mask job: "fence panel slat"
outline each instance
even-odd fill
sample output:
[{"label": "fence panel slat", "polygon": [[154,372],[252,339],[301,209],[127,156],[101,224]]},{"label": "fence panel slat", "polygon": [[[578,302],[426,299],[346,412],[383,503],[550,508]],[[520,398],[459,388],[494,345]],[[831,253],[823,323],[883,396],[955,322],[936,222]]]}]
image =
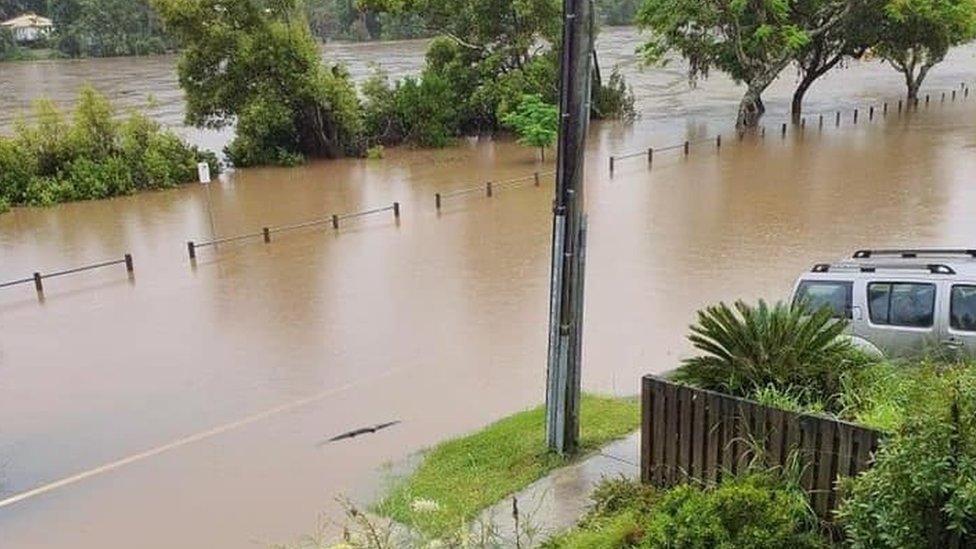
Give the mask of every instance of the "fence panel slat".
[{"label": "fence panel slat", "polygon": [[814,495],[814,508],[820,516],[824,516],[829,510],[828,506],[829,496],[834,484],[832,472],[836,470],[835,466],[834,437],[835,433],[834,422],[819,422],[819,429],[820,433],[819,444],[815,450],[818,470],[816,474],[817,478]]},{"label": "fence panel slat", "polygon": [[640,439],[641,452],[640,456],[641,478],[642,483],[648,484],[652,482],[651,473],[651,466],[654,442],[657,442],[656,435],[653,431],[654,422],[653,419],[655,395],[653,389],[653,385],[650,379],[644,378],[642,382],[641,427],[641,432],[645,434]]},{"label": "fence panel slat", "polygon": [[677,435],[678,431],[678,418],[679,412],[677,400],[677,386],[673,385],[668,385],[665,390],[666,421],[665,440],[664,479],[663,486],[671,486],[676,480],[676,468],[678,453]]},{"label": "fence panel slat", "polygon": [[808,417],[801,417],[799,421],[799,446],[803,471],[801,479],[801,484],[805,490],[810,491],[814,490],[816,458],[815,450],[816,446],[817,423]]},{"label": "fence panel slat", "polygon": [[[837,457],[837,464],[836,473],[837,477],[847,477],[852,475],[852,466],[853,462],[851,452],[852,448],[853,430],[849,425],[837,424],[838,446],[836,449]],[[831,497],[828,503],[828,507],[832,509],[836,507],[839,502],[837,496],[836,486],[831,492]]]},{"label": "fence panel slat", "polygon": [[652,464],[650,468],[650,473],[655,485],[662,485],[664,482],[665,449],[667,445],[666,426],[666,400],[665,387],[660,384],[655,384],[652,390],[654,394],[653,412],[652,421],[654,421],[652,431],[655,442],[650,457]]},{"label": "fence panel slat", "polygon": [[679,433],[678,440],[679,444],[678,453],[678,468],[676,472],[680,477],[677,481],[683,481],[690,472],[691,468],[692,410],[692,392],[690,388],[684,387],[679,387],[678,391],[679,413]]},{"label": "fence panel slat", "polygon": [[735,470],[737,474],[743,473],[747,468],[750,450],[751,426],[752,412],[753,408],[750,403],[743,401],[739,401],[737,407],[737,415],[736,419],[737,427],[735,435],[737,439],[736,443]]},{"label": "fence panel slat", "polygon": [[735,472],[734,471],[736,443],[735,438],[735,410],[736,404],[733,400],[722,398],[721,403],[721,412],[723,419],[721,428],[722,432],[723,455],[721,463],[723,475]]},{"label": "fence panel slat", "polygon": [[721,414],[721,397],[710,393],[707,397],[707,416],[706,420],[707,438],[705,465],[705,479],[711,482],[717,482],[719,478],[718,474],[718,470],[721,466],[721,457],[722,451],[720,438],[722,425]]},{"label": "fence panel slat", "polygon": [[706,410],[707,406],[706,395],[703,393],[696,392],[692,394],[692,435],[691,447],[692,451],[691,460],[691,474],[693,478],[701,479],[705,477],[704,454],[707,436]]}]

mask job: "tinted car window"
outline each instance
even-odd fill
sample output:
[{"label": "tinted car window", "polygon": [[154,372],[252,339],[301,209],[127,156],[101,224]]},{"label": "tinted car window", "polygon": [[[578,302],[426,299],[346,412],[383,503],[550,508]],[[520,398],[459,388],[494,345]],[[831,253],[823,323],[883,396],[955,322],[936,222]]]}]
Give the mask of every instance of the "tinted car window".
[{"label": "tinted car window", "polygon": [[799,285],[794,302],[794,306],[804,305],[808,310],[815,311],[828,306],[833,312],[835,317],[842,318],[849,318],[851,314],[853,282],[840,281],[803,281]]},{"label": "tinted car window", "polygon": [[934,315],[936,288],[934,284],[908,283],[871,283],[868,287],[868,297],[869,313],[872,324],[922,328],[932,327],[934,323]]},{"label": "tinted car window", "polygon": [[951,297],[951,327],[956,330],[965,331],[976,332],[976,286],[966,286],[961,285],[953,287]]}]

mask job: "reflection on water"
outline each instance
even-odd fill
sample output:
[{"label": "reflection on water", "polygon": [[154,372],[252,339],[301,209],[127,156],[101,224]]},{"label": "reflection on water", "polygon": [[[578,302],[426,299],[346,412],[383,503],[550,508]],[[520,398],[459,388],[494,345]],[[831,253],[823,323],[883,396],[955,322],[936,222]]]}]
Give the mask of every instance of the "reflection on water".
[{"label": "reflection on water", "polygon": [[[337,232],[327,226],[201,251],[196,266],[188,264],[185,242],[210,233],[202,188],[196,186],[111,200],[23,210],[0,216],[0,281],[133,253],[137,267],[132,284],[119,268],[48,281],[45,303],[39,304],[30,285],[0,292],[0,499],[198,434],[190,442],[0,510],[4,547],[116,547],[236,547],[288,540],[313,527],[318,511],[331,511],[335,494],[362,494],[383,463],[543,400],[552,182],[449,199],[438,214],[433,193],[550,170],[537,162],[535,152],[507,142],[471,139],[444,151],[392,150],[383,161],[350,160],[314,163],[295,169],[254,169],[229,173],[212,186],[218,233],[228,235],[401,202],[404,213],[399,224],[387,213],[351,222]],[[669,370],[689,351],[683,336],[698,307],[720,300],[784,297],[799,271],[865,246],[972,244],[976,163],[976,101],[972,98],[903,116],[788,136],[697,147],[687,160],[678,152],[657,156],[652,170],[639,158],[621,162],[610,179],[606,157],[728,130],[739,91],[718,77],[690,91],[679,68],[637,74],[632,31],[613,30],[600,37],[604,65],[620,62],[635,86],[645,118],[633,126],[597,124],[592,127],[587,184],[590,226],[584,378],[587,390],[623,395],[636,393],[640,374]],[[80,81],[98,76],[98,86],[157,94],[159,118],[174,126],[182,116],[170,57],[0,66],[0,96],[26,102],[25,73],[69,98]],[[875,63],[840,71],[813,92],[812,109],[833,110],[901,93],[897,76]],[[349,59],[380,58],[393,73],[417,70],[424,44],[336,46]],[[959,86],[973,49],[961,51],[933,73],[932,90]],[[375,436],[317,449],[322,438],[395,418],[404,423]],[[783,114],[792,82],[787,77],[770,92],[771,124]]]}]

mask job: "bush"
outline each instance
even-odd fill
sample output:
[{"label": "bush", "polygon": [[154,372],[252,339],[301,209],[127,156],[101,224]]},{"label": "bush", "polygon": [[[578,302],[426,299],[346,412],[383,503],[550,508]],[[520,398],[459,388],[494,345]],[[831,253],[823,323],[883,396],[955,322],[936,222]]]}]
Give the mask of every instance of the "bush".
[{"label": "bush", "polygon": [[140,113],[133,113],[123,121],[116,120],[114,109],[108,99],[87,86],[81,93],[71,123],[67,122],[61,112],[49,101],[40,101],[35,106],[35,123],[28,124],[21,120],[17,123],[15,135],[11,138],[0,137],[0,197],[5,204],[45,206],[64,201],[94,199],[127,194],[139,189],[164,188],[195,180],[197,162],[208,162],[212,173],[219,173],[220,167],[215,155],[187,144],[176,135]]},{"label": "bush", "polygon": [[637,117],[635,105],[636,101],[633,91],[626,83],[618,67],[614,67],[608,81],[595,91],[591,111],[592,117],[596,119],[617,119],[631,121]]},{"label": "bush", "polygon": [[793,390],[810,399],[828,402],[840,392],[843,373],[864,365],[867,359],[857,352],[847,340],[838,337],[846,330],[846,321],[834,319],[831,312],[825,309],[812,313],[780,303],[771,307],[761,300],[756,308],[740,301],[732,307],[722,303],[699,312],[697,325],[691,327],[690,341],[703,355],[686,360],[673,376],[677,381],[738,396],[748,397],[758,388],[770,385],[782,390]]},{"label": "bush", "polygon": [[884,442],[871,469],[846,484],[846,499],[837,513],[852,547],[858,549],[976,547],[976,373],[969,367],[945,369],[933,384],[930,398],[912,403],[915,410],[892,439]]},{"label": "bush", "polygon": [[825,545],[818,531],[818,521],[808,504],[805,493],[798,489],[786,487],[770,476],[762,474],[752,474],[725,482],[710,491],[688,485],[679,486],[665,495],[647,525],[646,538],[642,547],[668,549],[698,548],[739,549],[819,548]]},{"label": "bush", "polygon": [[516,131],[520,143],[524,145],[539,148],[542,153],[543,161],[545,148],[552,145],[558,136],[559,123],[558,110],[556,106],[544,102],[539,95],[525,95],[521,100],[517,107],[503,117],[503,122]]},{"label": "bush", "polygon": [[690,485],[682,485],[663,492],[627,479],[605,481],[595,490],[593,511],[581,521],[578,529],[555,538],[544,546],[551,549],[589,548],[700,549],[740,549],[819,548],[827,546],[819,531],[819,521],[808,504],[806,495],[801,489],[776,476],[763,473],[752,473],[737,477],[731,477],[718,486],[708,488]]}]

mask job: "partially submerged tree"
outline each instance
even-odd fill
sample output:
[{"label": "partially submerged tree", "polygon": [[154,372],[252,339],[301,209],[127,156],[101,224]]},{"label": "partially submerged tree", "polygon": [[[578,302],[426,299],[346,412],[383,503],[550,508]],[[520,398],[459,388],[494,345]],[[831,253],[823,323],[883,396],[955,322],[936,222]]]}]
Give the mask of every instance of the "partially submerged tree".
[{"label": "partially submerged tree", "polygon": [[320,60],[320,52],[297,0],[153,0],[165,24],[183,44],[178,68],[180,83],[187,96],[187,122],[198,127],[221,128],[236,123],[237,135],[227,150],[229,158],[238,166],[297,163],[305,156],[334,158],[347,154],[362,154],[362,121],[356,91],[347,73],[338,67],[328,68]]},{"label": "partially submerged tree", "polygon": [[931,68],[943,60],[949,49],[953,46],[976,39],[976,3],[972,0],[890,0],[885,4],[880,40],[877,49],[878,53],[896,69],[904,75],[909,103],[918,98],[919,89]]},{"label": "partially submerged tree", "polygon": [[822,17],[819,10],[811,17],[800,17],[794,1],[786,0],[644,0],[637,17],[638,26],[651,32],[650,40],[641,48],[643,54],[649,62],[664,62],[670,52],[675,51],[688,61],[691,81],[708,76],[710,69],[717,69],[730,75],[734,80],[745,84],[747,88],[740,105],[737,123],[739,129],[756,127],[765,109],[760,95],[812,40],[838,25],[848,11],[827,3]]},{"label": "partially submerged tree", "polygon": [[544,102],[539,95],[525,95],[522,99],[517,108],[506,115],[503,119],[503,123],[515,130],[520,143],[529,146],[539,148],[542,160],[545,161],[545,149],[554,143],[558,134],[558,108],[554,105]]},{"label": "partially submerged tree", "polygon": [[801,19],[806,21],[809,28],[824,28],[823,32],[812,36],[805,46],[796,52],[795,60],[800,74],[800,79],[794,91],[791,108],[793,120],[797,122],[802,114],[804,97],[814,82],[846,60],[859,59],[871,47],[877,43],[881,21],[881,8],[884,0],[802,0],[796,4],[795,9]]}]

